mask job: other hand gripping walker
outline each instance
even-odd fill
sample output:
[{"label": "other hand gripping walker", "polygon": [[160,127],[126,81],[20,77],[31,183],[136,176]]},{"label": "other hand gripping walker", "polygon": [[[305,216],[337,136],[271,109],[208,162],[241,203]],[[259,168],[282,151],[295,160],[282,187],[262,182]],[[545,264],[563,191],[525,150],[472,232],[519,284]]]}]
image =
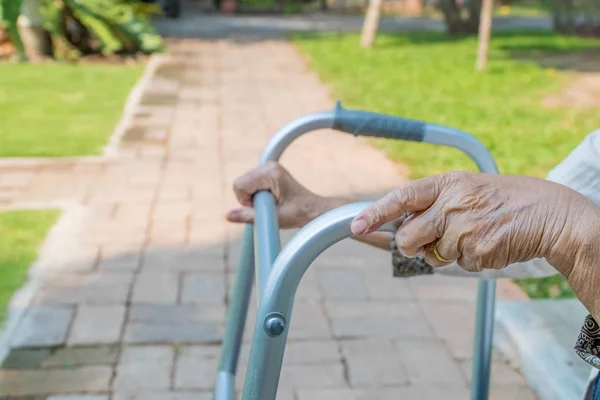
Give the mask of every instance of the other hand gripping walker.
[{"label": "other hand gripping walker", "polygon": [[[275,201],[271,193],[264,191],[254,195],[255,224],[245,229],[243,246],[233,294],[231,299],[214,396],[214,400],[233,400],[235,396],[235,376],[255,271],[255,251],[257,291],[259,302],[242,400],[275,400],[291,317],[295,294],[304,273],[319,254],[334,244],[351,236],[350,223],[370,202],[360,202],[343,206],[321,215],[296,233],[281,251]],[[333,129],[361,136],[368,136],[429,143],[454,147],[469,155],[476,163],[481,172],[498,173],[495,162],[485,147],[471,135],[452,128],[403,118],[368,112],[343,109],[338,103],[334,111],[320,112],[303,116],[289,123],[277,132],[267,145],[259,160],[259,165],[278,160],[285,149],[299,136],[317,129]],[[480,279],[478,287],[471,400],[488,400],[491,360],[495,294],[495,281]]]}]

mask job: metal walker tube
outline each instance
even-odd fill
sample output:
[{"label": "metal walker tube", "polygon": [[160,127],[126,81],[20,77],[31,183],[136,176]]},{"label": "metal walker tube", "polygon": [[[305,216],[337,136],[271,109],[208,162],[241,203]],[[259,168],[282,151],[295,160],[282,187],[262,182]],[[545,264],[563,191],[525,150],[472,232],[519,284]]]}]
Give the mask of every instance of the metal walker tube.
[{"label": "metal walker tube", "polygon": [[[232,400],[234,396],[234,379],[253,278],[254,258],[251,250],[255,244],[257,290],[259,306],[242,400],[275,400],[295,293],[305,271],[319,254],[335,243],[350,236],[350,222],[369,202],[357,203],[338,208],[317,218],[298,232],[280,253],[279,230],[274,199],[269,192],[259,192],[254,196],[255,218],[254,236],[251,228],[247,228],[234,291],[231,301],[216,387],[214,396],[215,400]],[[464,152],[474,160],[481,172],[498,173],[495,162],[485,147],[469,134],[449,127],[375,113],[343,109],[338,103],[334,111],[309,114],[292,121],[279,130],[269,142],[260,158],[260,164],[278,160],[285,149],[298,137],[313,130],[330,128],[360,136],[369,136],[423,142],[454,147]],[[491,361],[495,295],[495,280],[483,280],[479,281],[474,348],[473,377],[471,400],[488,399]]]}]

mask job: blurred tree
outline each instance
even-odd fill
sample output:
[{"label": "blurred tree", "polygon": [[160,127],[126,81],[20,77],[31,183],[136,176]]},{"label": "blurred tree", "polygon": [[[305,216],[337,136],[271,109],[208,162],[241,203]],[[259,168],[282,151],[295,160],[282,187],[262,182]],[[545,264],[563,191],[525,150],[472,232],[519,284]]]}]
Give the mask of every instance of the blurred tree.
[{"label": "blurred tree", "polygon": [[494,0],[483,0],[483,6],[481,11],[479,29],[479,31],[477,61],[476,67],[478,71],[482,71],[486,69],[488,59],[489,45],[491,34],[494,6]]},{"label": "blurred tree", "polygon": [[49,36],[43,26],[44,22],[40,10],[41,5],[39,0],[23,0],[20,11],[20,15],[17,22],[19,32],[27,58],[30,60],[37,61],[47,56],[51,55],[51,45]]},{"label": "blurred tree", "polygon": [[555,31],[566,34],[576,34],[600,37],[600,0],[552,0],[552,9],[553,23]]},{"label": "blurred tree", "polygon": [[464,2],[457,0],[439,0],[439,6],[444,16],[446,27],[446,31],[450,34],[471,34],[478,33],[482,4],[482,0],[469,0]]},{"label": "blurred tree", "polygon": [[[46,52],[58,59],[72,60],[84,54],[98,53],[106,55],[117,53],[131,53],[139,51],[146,53],[158,52],[164,49],[162,39],[155,31],[150,20],[150,15],[161,12],[159,5],[137,0],[86,0],[85,2],[77,0],[26,0],[21,9],[21,0],[1,0],[3,5],[3,18],[12,41],[23,53],[23,60],[27,52],[32,58],[43,57]],[[7,3],[10,7],[10,12],[5,11]],[[20,32],[16,27],[17,18],[19,22]],[[22,42],[21,33],[26,40]]]},{"label": "blurred tree", "polygon": [[20,14],[21,0],[0,0],[0,20],[8,36],[15,48],[17,56],[20,61],[25,61],[27,58],[23,44],[18,30],[17,21]]},{"label": "blurred tree", "polygon": [[361,46],[367,48],[372,46],[376,36],[378,30],[380,19],[383,0],[370,0],[369,4],[363,24],[362,29],[360,42]]}]

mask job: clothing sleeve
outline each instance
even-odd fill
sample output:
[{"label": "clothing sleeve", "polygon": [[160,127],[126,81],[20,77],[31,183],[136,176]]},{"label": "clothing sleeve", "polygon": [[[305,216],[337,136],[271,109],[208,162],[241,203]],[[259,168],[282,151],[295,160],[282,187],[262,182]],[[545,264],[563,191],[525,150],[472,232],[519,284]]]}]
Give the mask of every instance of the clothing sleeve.
[{"label": "clothing sleeve", "polygon": [[[600,129],[588,135],[577,148],[572,151],[562,162],[549,172],[546,179],[570,187],[588,198],[600,207]],[[391,243],[394,276],[402,277],[426,274],[438,274],[452,276],[482,278],[513,278],[542,277],[554,275],[558,273],[545,259],[536,259],[526,262],[512,264],[501,270],[485,270],[481,272],[469,272],[462,269],[456,262],[443,267],[428,269],[422,266],[416,269],[415,265],[429,264],[421,257],[412,261],[401,254],[394,242]],[[416,273],[418,269],[422,273]]]}]

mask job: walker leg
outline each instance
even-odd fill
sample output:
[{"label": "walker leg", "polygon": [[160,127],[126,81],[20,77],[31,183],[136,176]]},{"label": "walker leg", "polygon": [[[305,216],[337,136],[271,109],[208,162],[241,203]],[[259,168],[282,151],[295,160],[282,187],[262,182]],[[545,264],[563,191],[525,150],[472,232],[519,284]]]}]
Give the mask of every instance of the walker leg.
[{"label": "walker leg", "polygon": [[475,331],[472,372],[472,381],[471,400],[487,400],[489,396],[493,339],[496,281],[492,279],[486,280],[480,279],[478,285],[477,308],[476,312]]},{"label": "walker leg", "polygon": [[[287,318],[282,314],[275,312],[268,312],[272,298],[267,295],[262,298],[257,315],[247,372],[243,391],[242,400],[275,400],[280,376],[289,327],[291,306]],[[293,294],[290,300],[290,304],[293,303]]]},{"label": "walker leg", "polygon": [[230,302],[227,318],[225,335],[222,346],[220,363],[215,386],[214,400],[231,400],[235,399],[235,378],[237,367],[247,314],[254,278],[254,245],[253,228],[251,225],[247,225],[244,232],[243,244],[234,288]]}]

